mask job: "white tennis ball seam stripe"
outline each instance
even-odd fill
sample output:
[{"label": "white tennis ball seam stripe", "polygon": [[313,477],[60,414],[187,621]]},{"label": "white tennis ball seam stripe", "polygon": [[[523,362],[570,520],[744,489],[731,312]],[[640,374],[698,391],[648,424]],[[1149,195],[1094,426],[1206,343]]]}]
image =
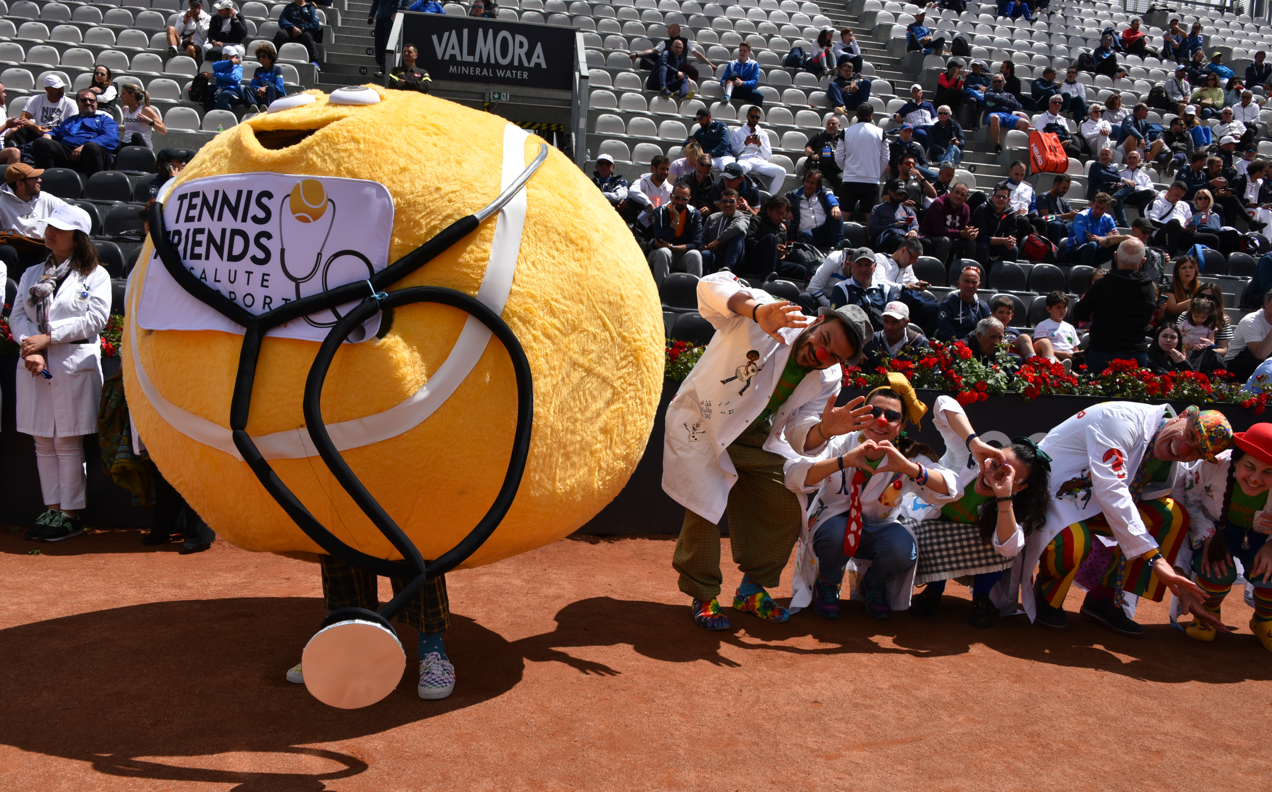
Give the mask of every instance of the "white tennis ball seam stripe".
[{"label": "white tennis ball seam stripe", "polygon": [[[370,445],[402,434],[423,422],[445,403],[475,367],[491,337],[491,332],[478,320],[469,315],[451,352],[432,377],[413,395],[398,405],[376,414],[328,425],[327,430],[336,448],[343,450]],[[498,212],[487,269],[475,298],[501,315],[514,279],[528,207],[527,190],[522,189]],[[134,373],[146,398],[165,423],[191,439],[242,460],[229,430],[166,401],[148,378],[137,346],[136,321],[128,323]],[[318,456],[305,430],[298,428],[254,438],[259,451],[267,459],[291,459]],[[508,124],[504,132],[500,191],[507,189],[526,168],[524,151],[529,132]]]}]

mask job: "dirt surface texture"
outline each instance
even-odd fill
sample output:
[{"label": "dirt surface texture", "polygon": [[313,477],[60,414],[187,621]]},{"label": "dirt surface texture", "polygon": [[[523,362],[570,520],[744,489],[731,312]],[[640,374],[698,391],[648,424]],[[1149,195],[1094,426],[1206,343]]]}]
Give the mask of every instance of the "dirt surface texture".
[{"label": "dirt surface texture", "polygon": [[[1272,690],[1272,658],[1248,631],[1249,610],[1235,591],[1223,615],[1239,631],[1203,645],[1170,628],[1166,605],[1145,603],[1138,614],[1148,633],[1142,641],[1116,636],[1077,616],[1081,591],[1069,594],[1070,630],[1054,634],[1013,616],[991,630],[973,630],[963,620],[971,605],[965,589],[952,585],[935,617],[871,621],[860,603],[845,604],[844,619],[830,623],[806,611],[777,626],[729,609],[733,630],[709,633],[694,626],[670,565],[673,538],[570,539],[496,564],[447,576],[455,625],[444,637],[459,680],[453,696],[440,702],[418,700],[415,632],[402,628],[408,670],[397,690],[377,705],[353,712],[328,708],[283,678],[324,616],[317,566],[215,543],[209,552],[185,556],[140,545],[140,531],[98,531],[60,544],[34,544],[9,531],[0,536],[0,574],[7,604],[0,614],[0,790],[237,790],[241,792],[318,792],[322,790],[898,790],[1267,789],[1272,772],[1257,735],[1266,733]],[[740,572],[726,570],[726,591],[739,584]]]}]

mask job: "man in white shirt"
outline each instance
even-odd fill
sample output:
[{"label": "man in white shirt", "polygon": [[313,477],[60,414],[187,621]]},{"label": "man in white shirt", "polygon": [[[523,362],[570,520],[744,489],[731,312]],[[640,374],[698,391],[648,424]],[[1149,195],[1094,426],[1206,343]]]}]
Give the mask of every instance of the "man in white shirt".
[{"label": "man in white shirt", "polygon": [[1263,309],[1247,315],[1242,319],[1234,330],[1233,338],[1225,355],[1225,367],[1236,379],[1247,380],[1257,367],[1272,354],[1272,323],[1268,320],[1272,309],[1272,289],[1263,295]]},{"label": "man in white shirt", "polygon": [[1174,106],[1174,112],[1178,115],[1182,115],[1185,107],[1189,104],[1193,90],[1191,83],[1187,80],[1187,66],[1180,65],[1175,69],[1174,76],[1167,80],[1163,85],[1167,97]]},{"label": "man in white shirt", "polygon": [[747,122],[732,133],[731,147],[737,162],[747,168],[748,172],[766,176],[770,179],[770,194],[779,195],[787,174],[783,167],[769,161],[772,153],[768,132],[760,127],[761,111],[758,106],[753,105],[747,108]]},{"label": "man in white shirt", "polygon": [[203,8],[203,0],[188,0],[188,8],[178,20],[176,26],[167,26],[168,52],[169,57],[179,54],[189,55],[198,64],[202,62],[205,53],[209,47],[208,39],[211,17]]},{"label": "man in white shirt", "polygon": [[1126,168],[1122,170],[1120,175],[1124,181],[1125,188],[1119,191],[1114,197],[1120,199],[1123,206],[1134,206],[1143,216],[1147,207],[1155,198],[1157,193],[1152,179],[1142,167],[1142,156],[1137,149],[1126,155]]},{"label": "man in white shirt", "polygon": [[834,247],[842,238],[842,214],[834,194],[822,186],[822,173],[816,169],[805,172],[802,188],[791,191],[786,197],[790,204],[788,212],[798,227],[794,231],[798,240],[824,249]]},{"label": "man in white shirt", "polygon": [[1253,101],[1255,95],[1249,90],[1244,90],[1242,94],[1241,103],[1232,107],[1234,121],[1240,122],[1249,129],[1258,124],[1260,115],[1263,109],[1259,104]]},{"label": "man in white shirt", "polygon": [[1034,189],[1032,184],[1026,180],[1026,167],[1023,161],[1017,160],[1011,163],[1009,167],[1009,177],[1001,183],[1006,185],[1010,191],[1009,204],[1012,211],[1016,216],[1016,236],[1019,243],[1034,230],[1028,219],[1029,214],[1036,210],[1036,198]]},{"label": "man in white shirt", "polygon": [[1160,192],[1145,214],[1146,218],[1158,229],[1151,239],[1151,244],[1157,247],[1163,248],[1173,255],[1178,252],[1179,237],[1183,227],[1191,218],[1192,212],[1184,198],[1188,188],[1183,182],[1176,181],[1168,188]]},{"label": "man in white shirt", "polygon": [[1097,156],[1100,151],[1111,146],[1112,124],[1102,119],[1103,108],[1099,103],[1094,103],[1089,106],[1087,120],[1082,123],[1079,128],[1079,133],[1086,142],[1089,150]]},{"label": "man in white shirt", "polygon": [[43,79],[44,93],[34,95],[26,102],[21,117],[24,123],[15,125],[4,133],[11,143],[19,145],[33,142],[78,112],[75,101],[65,96],[66,84],[58,74],[46,74]]},{"label": "man in white shirt", "polygon": [[1074,120],[1079,123],[1086,118],[1088,113],[1087,109],[1085,85],[1077,80],[1079,71],[1071,65],[1067,70],[1066,79],[1060,85],[1059,91],[1062,96],[1067,97],[1065,111],[1071,113]]},{"label": "man in white shirt", "polygon": [[865,218],[879,201],[879,181],[889,163],[889,147],[882,129],[873,123],[874,106],[867,101],[856,109],[857,122],[848,128],[839,142],[834,153],[835,161],[843,173],[839,197],[841,210],[847,217],[857,208]]},{"label": "man in white shirt", "polygon": [[1239,121],[1235,120],[1233,108],[1225,105],[1220,114],[1220,123],[1212,128],[1212,136],[1214,140],[1220,140],[1224,137],[1230,136],[1238,140],[1239,144],[1247,144],[1253,140],[1253,131],[1247,136],[1247,128],[1245,124]]},{"label": "man in white shirt", "polygon": [[902,239],[896,250],[891,255],[875,253],[875,279],[900,286],[899,299],[913,314],[913,321],[921,327],[925,333],[934,332],[939,312],[939,304],[923,293],[931,284],[919,279],[913,269],[914,262],[923,255],[923,244],[919,238],[906,237]]},{"label": "man in white shirt", "polygon": [[0,247],[0,257],[16,281],[27,266],[40,262],[48,255],[43,243],[46,221],[58,207],[64,206],[65,202],[53,195],[42,192],[40,178],[44,171],[23,163],[9,165],[5,172],[5,184],[0,189],[0,231],[16,235]]},{"label": "man in white shirt", "polygon": [[[657,155],[651,161],[651,172],[643,175],[634,186],[629,188],[626,201],[641,209],[637,219],[646,229],[651,225],[653,214],[664,205],[670,202],[673,185],[668,177],[670,170],[670,161],[665,155]],[[622,212],[627,207],[621,202],[618,207]]]},{"label": "man in white shirt", "polygon": [[1034,124],[1035,128],[1043,132],[1051,131],[1056,134],[1066,155],[1074,159],[1080,158],[1081,151],[1073,140],[1070,134],[1067,120],[1063,115],[1063,96],[1054,93],[1048,100],[1047,108],[1037,118]]}]

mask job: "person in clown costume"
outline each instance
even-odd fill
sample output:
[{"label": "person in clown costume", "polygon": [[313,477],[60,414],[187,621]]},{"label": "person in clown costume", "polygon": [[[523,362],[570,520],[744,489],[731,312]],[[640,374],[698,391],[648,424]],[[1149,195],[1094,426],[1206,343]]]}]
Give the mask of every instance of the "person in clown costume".
[{"label": "person in clown costume", "polygon": [[[1214,462],[1201,462],[1192,469],[1190,486],[1185,497],[1191,519],[1189,536],[1193,570],[1198,584],[1205,594],[1204,608],[1218,620],[1223,601],[1238,578],[1234,560],[1240,560],[1244,575],[1254,588],[1254,611],[1249,626],[1266,650],[1272,651],[1272,542],[1267,541],[1272,529],[1272,512],[1268,510],[1269,490],[1272,486],[1272,424],[1258,423],[1247,431],[1233,435],[1234,448],[1218,455]],[[1218,630],[1213,621],[1199,618],[1183,626],[1190,639],[1213,641]]]},{"label": "person in clown costume", "polygon": [[1177,416],[1171,406],[1107,401],[1084,410],[1051,430],[1038,447],[1052,458],[1051,486],[1053,497],[1044,528],[1032,534],[1008,584],[1011,592],[1019,585],[1024,611],[1034,620],[1052,631],[1068,629],[1063,602],[1081,566],[1087,595],[1080,613],[1115,633],[1142,638],[1143,628],[1126,613],[1125,592],[1160,601],[1168,588],[1180,599],[1181,608],[1216,624],[1219,620],[1202,606],[1204,591],[1172,567],[1187,533],[1189,521],[1183,502],[1188,463],[1201,459],[1212,461],[1231,444],[1231,428],[1223,414],[1190,407]]},{"label": "person in clown costume", "polygon": [[917,425],[927,410],[903,375],[891,373],[888,386],[873,389],[865,398],[875,420],[860,430],[835,435],[815,456],[804,456],[787,462],[784,469],[787,486],[799,496],[803,513],[790,610],[798,610],[812,603],[814,614],[832,620],[840,617],[840,587],[847,567],[859,572],[862,560],[871,562],[862,577],[861,595],[871,619],[890,619],[893,610],[904,610],[909,604],[917,552],[915,538],[909,527],[899,519],[907,496],[913,495],[929,503],[944,503],[958,497],[955,474],[946,469],[907,458],[897,444],[909,422]]}]

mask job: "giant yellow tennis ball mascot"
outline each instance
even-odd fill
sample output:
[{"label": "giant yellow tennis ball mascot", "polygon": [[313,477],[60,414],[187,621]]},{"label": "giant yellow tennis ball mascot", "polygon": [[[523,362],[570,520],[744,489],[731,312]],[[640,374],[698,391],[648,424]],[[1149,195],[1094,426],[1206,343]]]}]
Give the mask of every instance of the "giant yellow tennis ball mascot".
[{"label": "giant yellow tennis ball mascot", "polygon": [[[498,530],[464,566],[485,564],[553,542],[586,523],[622,489],[645,449],[663,381],[663,335],[660,303],[643,254],[610,205],[579,169],[554,149],[525,186],[519,215],[501,211],[429,263],[389,289],[437,285],[482,298],[499,290],[496,259],[506,258],[500,315],[520,340],[533,372],[534,420],[530,457],[515,502]],[[391,264],[458,219],[490,203],[539,154],[542,141],[497,117],[416,93],[361,88],[325,96],[244,122],[208,143],[172,184],[166,216],[208,224],[206,237],[192,232],[177,247],[190,270],[249,308],[272,293],[276,308],[293,285],[274,278],[259,292],[249,265],[282,235],[292,234],[292,255],[306,244],[344,250],[343,281],[364,279],[357,254],[382,245]],[[362,340],[341,345],[322,392],[322,416],[353,472],[429,559],[456,546],[488,509],[505,476],[516,418],[517,388],[509,356],[497,338],[472,346],[468,313],[447,306],[418,303],[397,308]],[[218,534],[241,548],[300,556],[320,551],[264,490],[228,440],[229,411],[243,336],[225,323],[191,318],[196,312],[156,284],[163,266],[147,241],[131,283],[122,368],[133,421],[161,471]],[[304,438],[301,394],[319,342],[293,336],[295,322],[265,337],[255,375],[248,429],[278,475],[323,525],[353,548],[388,560],[401,557],[351,500]],[[365,201],[347,199],[348,186],[391,197],[391,216],[366,217]],[[224,186],[202,204],[181,194],[199,179]],[[211,239],[239,221],[260,223],[253,237]],[[213,253],[244,267],[199,264]],[[235,191],[221,178],[246,173]],[[288,263],[303,274],[312,262]],[[305,288],[323,291],[318,278]]]}]

